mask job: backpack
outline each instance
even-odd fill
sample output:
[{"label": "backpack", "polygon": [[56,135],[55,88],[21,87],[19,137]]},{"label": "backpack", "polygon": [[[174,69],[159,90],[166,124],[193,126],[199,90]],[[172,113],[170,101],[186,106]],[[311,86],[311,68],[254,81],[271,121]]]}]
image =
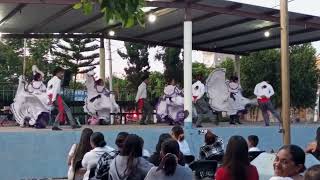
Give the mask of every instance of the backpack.
[{"label": "backpack", "polygon": [[108,180],[110,165],[111,161],[119,154],[119,151],[113,151],[109,153],[108,152],[104,153],[100,158],[98,162],[97,167],[95,171],[96,179],[103,180]]}]

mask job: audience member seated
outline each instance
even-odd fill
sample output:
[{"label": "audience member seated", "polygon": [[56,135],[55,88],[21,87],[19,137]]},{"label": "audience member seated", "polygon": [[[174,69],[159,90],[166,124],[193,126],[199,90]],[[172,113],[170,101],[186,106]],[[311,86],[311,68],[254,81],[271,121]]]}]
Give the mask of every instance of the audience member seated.
[{"label": "audience member seated", "polygon": [[223,140],[214,134],[209,130],[208,130],[205,135],[205,146],[204,144],[201,148],[200,146],[200,152],[199,156],[200,160],[213,160],[210,158],[213,158],[215,156],[219,156],[224,154],[223,147]]},{"label": "audience member seated", "polygon": [[91,147],[93,148],[91,151],[85,154],[82,161],[82,165],[86,170],[83,180],[88,180],[89,178],[90,172],[94,167],[95,169],[100,158],[103,154],[108,153],[111,155],[109,156],[114,156],[115,153],[113,148],[107,146],[103,134],[99,132],[96,132],[91,135],[90,140]]},{"label": "audience member seated", "polygon": [[114,150],[114,153],[109,153],[107,152],[102,155],[98,162],[96,169],[95,175],[96,179],[103,180],[108,180],[110,165],[111,161],[118,155],[120,154],[120,152],[123,148],[124,142],[129,134],[126,132],[120,132],[117,136],[115,141],[116,147],[117,145],[117,150]]},{"label": "audience member seated", "polygon": [[320,165],[315,165],[307,169],[304,176],[304,180],[320,180]]},{"label": "audience member seated", "polygon": [[254,135],[250,135],[249,137],[248,135],[248,141],[247,141],[249,149],[249,152],[252,152],[261,151],[257,146],[259,142],[259,140],[258,136]]},{"label": "audience member seated", "polygon": [[157,143],[155,152],[150,156],[149,161],[151,163],[155,165],[155,166],[159,166],[161,159],[160,154],[161,148],[161,144],[165,141],[172,138],[170,134],[166,133],[164,133],[159,136],[158,143]]},{"label": "audience member seated", "polygon": [[123,180],[128,178],[129,177],[133,180],[143,180],[153,165],[146,160],[142,157],[143,147],[144,142],[142,138],[134,134],[129,134],[131,135],[128,135],[124,143],[123,148],[119,155],[115,158],[113,160],[110,165],[109,175],[109,179],[116,180]]},{"label": "audience member seated", "polygon": [[259,176],[256,167],[250,164],[248,157],[248,146],[246,141],[243,137],[239,136],[232,136],[229,140],[224,157],[222,166],[217,170],[215,179],[218,180],[259,180]]},{"label": "audience member seated", "polygon": [[179,144],[174,140],[168,140],[164,142],[163,142],[161,146],[161,157],[162,157],[160,165],[157,167],[153,167],[148,173],[145,179],[146,180],[192,180],[192,172],[190,168],[185,166],[182,166],[178,164],[178,160],[180,155]]},{"label": "audience member seated", "polygon": [[305,151],[307,153],[309,153],[313,155],[319,160],[320,160],[320,127],[319,127],[316,132],[316,136],[315,141],[311,142],[308,146]]},{"label": "audience member seated", "polygon": [[180,150],[183,154],[184,155],[189,156],[187,155],[192,155],[188,144],[186,140],[185,139],[184,131],[182,127],[180,126],[174,126],[171,131],[172,138],[178,142],[180,149]]},{"label": "audience member seated", "polygon": [[289,177],[293,179],[294,180],[303,180],[303,176],[301,175],[305,170],[305,154],[303,150],[298,146],[294,145],[286,145],[282,147],[281,147],[279,151],[276,155],[276,157],[273,164],[275,176],[284,177]]},{"label": "audience member seated", "polygon": [[88,128],[84,128],[82,132],[79,143],[77,144],[73,144],[69,152],[68,157],[68,164],[69,168],[68,173],[68,180],[82,180],[84,175],[85,171],[81,170],[82,167],[81,162],[85,154],[85,153],[89,152],[92,148],[90,144],[90,137],[93,133],[92,129]]}]

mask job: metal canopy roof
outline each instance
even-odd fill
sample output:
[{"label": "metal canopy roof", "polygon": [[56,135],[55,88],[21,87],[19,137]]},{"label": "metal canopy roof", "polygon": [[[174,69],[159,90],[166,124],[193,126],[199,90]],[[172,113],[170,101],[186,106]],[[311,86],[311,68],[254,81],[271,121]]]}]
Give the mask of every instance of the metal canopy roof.
[{"label": "metal canopy roof", "polygon": [[[158,16],[156,23],[147,22],[145,27],[136,26],[132,28],[126,29],[122,28],[120,23],[116,23],[112,25],[107,25],[104,20],[103,15],[99,12],[98,8],[90,15],[86,16],[81,11],[72,9],[72,4],[78,0],[0,0],[0,32],[9,34],[3,34],[3,37],[31,38],[54,37],[101,37],[101,32],[107,38],[132,42],[145,43],[163,46],[176,47],[183,48],[183,31],[184,9],[186,5],[183,1],[179,0],[146,1],[147,5],[157,7],[150,11]],[[280,39],[279,10],[221,0],[195,0],[188,6],[191,10],[193,25],[193,49],[198,50],[237,54],[243,54],[254,51],[265,49],[280,47]],[[291,12],[289,15],[289,35],[290,45],[320,40],[320,18],[318,17]],[[116,31],[116,36],[109,38],[107,33],[110,29]],[[263,33],[270,30],[270,37],[266,38]]]}]

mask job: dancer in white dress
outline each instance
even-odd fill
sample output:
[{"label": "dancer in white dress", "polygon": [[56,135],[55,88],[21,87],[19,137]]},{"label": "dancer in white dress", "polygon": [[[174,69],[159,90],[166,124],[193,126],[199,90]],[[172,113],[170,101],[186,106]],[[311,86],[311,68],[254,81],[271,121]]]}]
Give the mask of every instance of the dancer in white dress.
[{"label": "dancer in white dress", "polygon": [[32,67],[33,73],[33,78],[32,82],[28,83],[25,80],[23,76],[19,76],[19,83],[14,102],[11,106],[14,116],[18,124],[23,127],[23,126],[28,125],[34,126],[37,128],[44,128],[49,118],[49,114],[50,108],[48,95],[47,97],[46,92],[46,87],[42,82],[44,75],[35,65]]},{"label": "dancer in white dress", "polygon": [[119,107],[114,98],[113,94],[106,88],[105,89],[104,83],[102,79],[99,79],[95,81],[93,72],[89,72],[86,76],[86,80],[87,96],[85,100],[84,111],[90,115],[95,117],[100,120],[100,124],[109,124],[110,122],[110,113],[113,112],[119,112]]},{"label": "dancer in white dress", "polygon": [[251,100],[243,97],[241,91],[241,87],[238,82],[238,78],[234,76],[235,77],[229,78],[232,80],[227,81],[225,77],[225,69],[218,68],[214,70],[209,76],[207,80],[209,103],[212,109],[219,112],[227,112],[230,117],[230,124],[235,124],[235,122],[240,123],[238,113],[240,111],[244,110],[247,104],[257,104],[255,99]]},{"label": "dancer in white dress", "polygon": [[172,79],[169,85],[167,85],[164,89],[164,94],[162,98],[161,98],[157,108],[157,113],[161,118],[163,120],[167,119],[171,125],[172,124],[176,123],[180,124],[183,122],[185,114],[184,113],[184,99],[182,90],[179,89],[176,85],[176,83],[174,79]]}]

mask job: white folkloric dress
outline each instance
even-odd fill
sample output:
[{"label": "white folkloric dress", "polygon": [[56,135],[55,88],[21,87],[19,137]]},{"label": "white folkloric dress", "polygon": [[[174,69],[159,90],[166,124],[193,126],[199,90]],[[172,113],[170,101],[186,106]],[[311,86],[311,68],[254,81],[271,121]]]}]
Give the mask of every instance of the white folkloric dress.
[{"label": "white folkloric dress", "polygon": [[29,124],[31,125],[35,125],[39,115],[44,112],[50,112],[49,99],[46,93],[46,86],[40,81],[34,81],[27,85],[27,82],[24,81],[22,76],[20,76],[19,79],[19,83],[15,98],[13,103],[11,104],[11,108],[14,115],[15,119],[20,126],[23,126],[26,118],[29,118]]},{"label": "white folkloric dress", "polygon": [[183,120],[184,100],[184,97],[180,94],[182,94],[182,91],[177,88],[177,87],[173,85],[169,85],[164,88],[164,96],[161,98],[159,103],[157,107],[157,114],[163,119],[167,116],[173,120],[177,122]]},{"label": "white folkloric dress", "polygon": [[225,69],[215,69],[209,76],[206,83],[208,88],[208,92],[209,102],[210,105],[213,110],[222,112],[226,112],[230,115],[235,115],[238,111],[243,110],[244,110],[246,105],[249,104],[253,104],[255,100],[250,100],[242,96],[242,94],[240,90],[240,85],[236,83],[230,82],[226,81],[225,74]]},{"label": "white folkloric dress", "polygon": [[113,112],[119,112],[119,107],[115,100],[113,95],[103,86],[99,86],[95,85],[94,78],[93,76],[87,74],[86,80],[87,96],[85,99],[84,112],[88,113],[89,115],[97,117],[99,119],[109,120],[110,119],[110,115],[111,109],[112,107]]}]

